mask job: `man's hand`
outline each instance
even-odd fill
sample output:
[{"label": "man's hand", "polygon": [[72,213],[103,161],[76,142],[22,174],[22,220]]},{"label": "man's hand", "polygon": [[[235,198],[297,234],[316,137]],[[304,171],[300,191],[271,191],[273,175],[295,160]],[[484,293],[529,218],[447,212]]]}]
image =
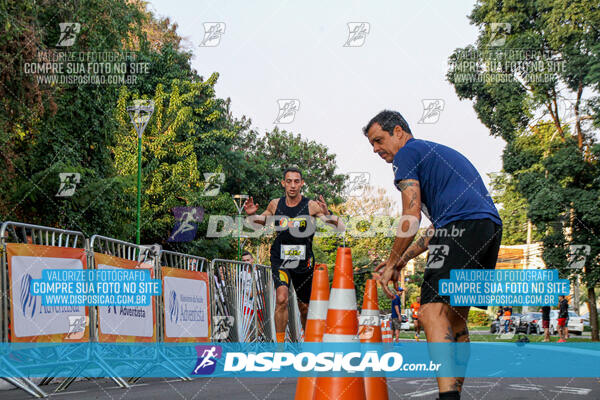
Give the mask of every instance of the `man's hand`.
[{"label": "man's hand", "polygon": [[402,258],[395,264],[391,264],[389,260],[381,263],[375,268],[375,272],[379,274],[379,283],[382,285],[383,289],[388,295],[392,296],[394,295],[388,285],[391,280],[397,293],[399,289],[398,284],[401,269],[407,264]]},{"label": "man's hand", "polygon": [[319,214],[321,214],[327,216],[329,215],[329,211],[326,203],[322,195],[320,195],[318,200],[316,200],[316,202],[318,206]]},{"label": "man's hand", "polygon": [[251,197],[245,201],[243,205],[243,207],[245,211],[248,215],[253,215],[257,212],[258,208],[259,205],[254,203],[253,198],[254,197]]}]

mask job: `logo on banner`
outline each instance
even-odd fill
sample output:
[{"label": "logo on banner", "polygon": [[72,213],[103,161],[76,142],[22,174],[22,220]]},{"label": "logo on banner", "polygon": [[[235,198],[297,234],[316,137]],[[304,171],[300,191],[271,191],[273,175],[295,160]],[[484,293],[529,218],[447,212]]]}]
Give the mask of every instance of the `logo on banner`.
[{"label": "logo on banner", "polygon": [[65,339],[70,340],[77,340],[83,338],[87,321],[87,316],[83,315],[82,316],[76,315],[68,315],[69,321],[69,329]]},{"label": "logo on banner", "polygon": [[170,321],[173,323],[177,323],[179,318],[179,307],[177,298],[177,294],[175,290],[171,290],[169,294],[170,303],[169,306],[169,311]]},{"label": "logo on banner", "polygon": [[26,318],[33,318],[36,310],[37,302],[37,296],[33,296],[30,291],[31,283],[33,279],[30,274],[26,274],[21,278],[20,291],[21,311]]},{"label": "logo on banner", "polygon": [[216,367],[216,360],[221,358],[222,354],[222,350],[221,346],[196,346],[196,350],[198,355],[198,358],[195,369],[193,370],[192,375],[207,375],[211,374],[215,371]]},{"label": "logo on banner", "polygon": [[172,233],[167,240],[170,242],[188,242],[194,240],[197,231],[198,223],[202,221],[204,215],[204,211],[203,207],[174,207],[173,210],[176,222]]}]

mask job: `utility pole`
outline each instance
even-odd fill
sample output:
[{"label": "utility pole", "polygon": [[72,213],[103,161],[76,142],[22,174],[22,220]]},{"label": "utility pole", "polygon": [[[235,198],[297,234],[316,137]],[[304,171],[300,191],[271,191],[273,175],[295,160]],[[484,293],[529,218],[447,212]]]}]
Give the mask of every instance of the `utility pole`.
[{"label": "utility pole", "polygon": [[141,166],[142,140],[143,133],[154,110],[154,102],[151,100],[134,100],[134,105],[126,108],[138,137],[137,156],[138,165],[137,178],[137,194],[136,217],[136,244],[140,245],[141,213],[141,200],[142,170]]}]

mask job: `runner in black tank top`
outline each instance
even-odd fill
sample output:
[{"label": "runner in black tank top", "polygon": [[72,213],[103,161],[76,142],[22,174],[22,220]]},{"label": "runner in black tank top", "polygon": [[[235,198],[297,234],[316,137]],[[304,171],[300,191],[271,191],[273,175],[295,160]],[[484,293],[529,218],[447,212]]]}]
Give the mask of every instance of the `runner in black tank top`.
[{"label": "runner in black tank top", "polygon": [[314,217],[309,216],[309,199],[303,196],[299,204],[295,206],[291,207],[286,204],[286,199],[284,195],[278,202],[274,218],[274,223],[276,231],[276,237],[271,247],[270,254],[271,266],[294,271],[300,273],[311,269],[312,264],[314,264],[314,256],[312,250],[312,245],[315,229]]},{"label": "runner in black tank top", "polygon": [[270,259],[276,295],[275,323],[278,343],[283,341],[288,320],[288,288],[292,281],[297,295],[303,328],[305,326],[311,289],[314,259],[312,248],[312,242],[315,231],[315,217],[322,219],[339,230],[343,230],[343,224],[339,218],[331,215],[322,196],[317,201],[309,199],[301,195],[301,190],[304,183],[301,172],[293,167],[285,170],[281,184],[285,190],[285,196],[280,198],[271,200],[266,210],[260,215],[256,216],[258,208],[251,196],[244,204],[244,208],[249,217],[250,223],[267,224],[267,217],[272,217],[275,225],[276,235],[271,251]]}]

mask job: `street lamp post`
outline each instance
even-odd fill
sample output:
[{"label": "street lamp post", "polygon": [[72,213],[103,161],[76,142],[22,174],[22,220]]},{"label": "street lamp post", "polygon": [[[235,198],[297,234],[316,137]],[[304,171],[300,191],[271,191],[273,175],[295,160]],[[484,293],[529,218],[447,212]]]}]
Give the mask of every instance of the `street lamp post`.
[{"label": "street lamp post", "polygon": [[138,137],[138,164],[137,187],[137,209],[136,244],[140,245],[141,213],[141,155],[142,139],[143,133],[151,116],[152,116],[154,109],[154,102],[151,100],[134,100],[134,105],[126,108]]},{"label": "street lamp post", "polygon": [[237,221],[238,219],[238,233],[237,238],[238,256],[238,260],[241,260],[241,244],[240,240],[242,235],[241,234],[241,224],[242,208],[245,201],[249,196],[247,195],[237,194],[232,196],[234,204],[238,212]]}]

